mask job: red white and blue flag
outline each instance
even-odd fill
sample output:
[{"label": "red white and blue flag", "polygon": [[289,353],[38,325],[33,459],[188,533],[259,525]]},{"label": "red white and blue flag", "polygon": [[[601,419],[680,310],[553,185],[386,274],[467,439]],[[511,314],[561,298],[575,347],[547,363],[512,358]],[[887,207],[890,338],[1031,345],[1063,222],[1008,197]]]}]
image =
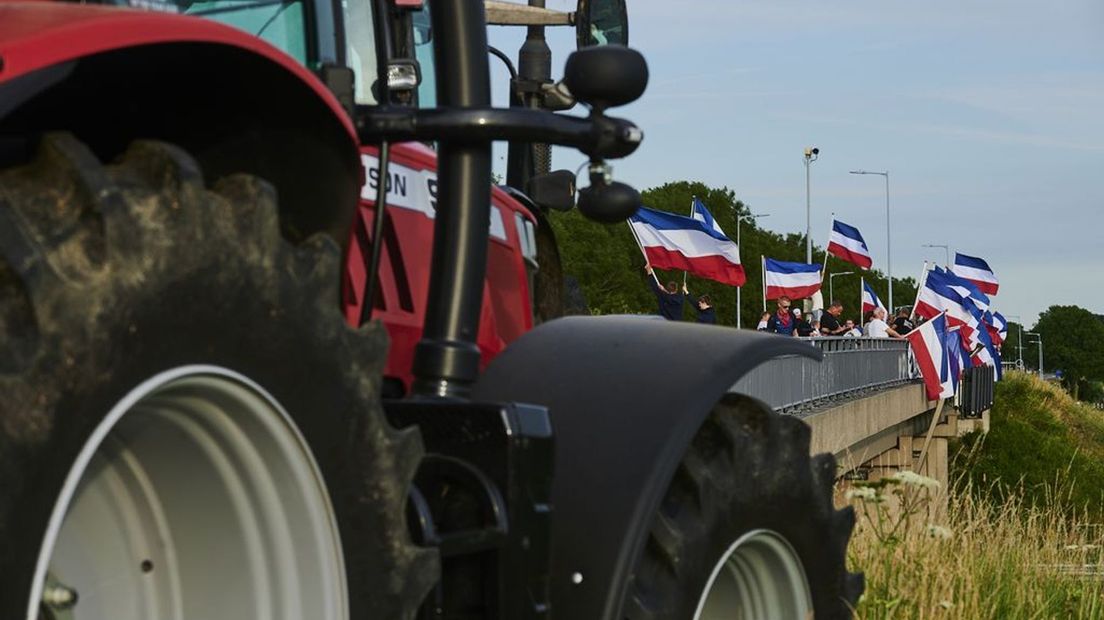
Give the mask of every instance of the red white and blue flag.
[{"label": "red white and blue flag", "polygon": [[992,325],[997,331],[997,336],[1001,344],[1007,339],[1007,330],[1008,323],[1004,316],[998,312],[993,312],[992,314],[993,320]]},{"label": "red white and blue flag", "polygon": [[931,318],[942,313],[949,325],[961,327],[963,340],[967,343],[974,365],[991,365],[996,367],[997,380],[1001,378],[1000,359],[984,318],[984,314],[974,300],[960,284],[962,280],[953,274],[938,268],[928,272],[918,298],[918,302],[915,311],[920,316]]},{"label": "red white and blue flag", "polygon": [[935,266],[933,271],[944,276],[951,287],[959,293],[963,298],[968,300],[984,314],[989,310],[991,303],[990,298],[978,288],[976,284],[949,270],[945,270],[938,266]]},{"label": "red white and blue flag", "polygon": [[[961,375],[964,369],[972,366],[972,361],[969,355],[968,345],[964,342],[959,328],[948,327],[945,337],[945,351],[948,361],[948,377],[952,394],[957,393]],[[943,382],[943,393],[946,393],[948,381]]]},{"label": "red white and blue flag", "polygon": [[924,382],[926,394],[929,401],[954,396],[954,383],[951,375],[947,333],[948,325],[945,314],[941,313],[904,336],[909,342]]},{"label": "red white and blue flag", "polygon": [[695,196],[692,203],[691,216],[693,219],[703,222],[705,225],[721,235],[727,237],[704,204]]},{"label": "red white and blue flag", "polygon": [[785,296],[795,299],[805,298],[810,296],[821,288],[822,278],[820,273],[822,265],[780,261],[767,258],[764,263],[766,290],[766,299],[775,299]]},{"label": "red white and blue flag", "polygon": [[975,305],[953,287],[954,282],[950,280],[944,271],[938,269],[928,272],[918,296],[915,312],[918,316],[931,319],[945,312],[946,320],[951,326],[962,326],[964,336],[970,343],[976,343],[975,333],[979,327],[977,318],[972,314],[971,309],[976,309]]},{"label": "red white and blue flag", "polygon": [[864,315],[868,312],[870,312],[877,308],[881,308],[882,310],[886,310],[886,308],[868,283],[863,280],[862,303],[861,311]]},{"label": "red white and blue flag", "polygon": [[872,258],[869,250],[863,238],[858,229],[834,219],[827,248],[828,252],[863,269],[869,269],[872,264]]},{"label": "red white and blue flag", "polygon": [[737,245],[716,229],[697,219],[642,207],[630,218],[629,222],[651,265],[656,268],[682,270],[701,277],[736,286],[742,286],[746,279],[740,260]]},{"label": "red white and blue flag", "polygon": [[956,275],[973,283],[984,293],[988,295],[996,295],[999,288],[999,282],[996,276],[985,260],[956,252],[952,270]]}]

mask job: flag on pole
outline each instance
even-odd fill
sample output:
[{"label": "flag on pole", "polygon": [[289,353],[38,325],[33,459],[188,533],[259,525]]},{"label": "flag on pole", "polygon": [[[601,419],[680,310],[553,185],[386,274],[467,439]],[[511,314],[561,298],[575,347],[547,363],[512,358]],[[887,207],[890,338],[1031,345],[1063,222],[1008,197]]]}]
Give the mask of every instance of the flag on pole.
[{"label": "flag on pole", "polygon": [[872,311],[876,308],[880,308],[886,311],[886,308],[873,290],[869,283],[864,280],[863,284],[861,312],[864,316],[868,312]]},{"label": "flag on pole", "polygon": [[928,273],[919,295],[916,312],[921,316],[930,317],[941,312],[945,314],[948,325],[961,327],[963,340],[967,343],[973,365],[991,365],[995,367],[997,380],[1001,379],[1000,357],[990,333],[986,319],[987,311],[983,311],[982,307],[988,307],[987,298],[981,293],[976,293],[987,300],[984,302],[978,299],[970,292],[970,284],[954,273],[937,267]]},{"label": "flag on pole", "polygon": [[996,276],[985,260],[956,252],[952,269],[956,275],[973,283],[984,293],[991,295],[998,294],[999,282]]},{"label": "flag on pole", "polygon": [[921,372],[928,400],[935,400],[951,396],[955,393],[949,377],[950,368],[946,334],[948,325],[945,314],[941,313],[905,335],[909,343]]},{"label": "flag on pole", "polygon": [[833,220],[827,251],[832,254],[863,269],[869,269],[872,264],[872,258],[869,250],[863,238],[858,229],[837,220]]},{"label": "flag on pole", "polygon": [[782,296],[787,296],[793,299],[807,298],[820,289],[822,280],[820,273],[821,265],[813,264],[780,261],[766,258],[764,262],[765,276],[765,291],[766,299],[776,299]]},{"label": "flag on pole", "polygon": [[655,268],[683,270],[701,277],[736,286],[742,286],[746,279],[736,244],[721,233],[697,219],[641,207],[628,221],[646,255],[648,262]]},{"label": "flag on pole", "polygon": [[951,271],[935,266],[934,271],[944,276],[948,282],[963,298],[968,298],[982,313],[987,312],[991,304],[991,299],[972,282]]},{"label": "flag on pole", "polygon": [[1004,316],[997,312],[992,312],[993,320],[993,325],[996,329],[998,333],[998,337],[1002,344],[1007,338],[1008,323]]},{"label": "flag on pole", "polygon": [[979,328],[979,322],[970,309],[976,310],[976,306],[952,286],[953,282],[948,278],[942,270],[928,272],[923,285],[919,291],[915,308],[915,315],[931,319],[945,312],[946,321],[952,326],[962,326],[964,336],[971,344],[976,346],[977,340],[974,334]]},{"label": "flag on pole", "polygon": [[705,225],[721,235],[727,237],[706,207],[697,197],[694,197],[691,212],[691,217],[696,220],[703,222]]},{"label": "flag on pole", "polygon": [[943,383],[944,394],[949,381],[952,395],[958,391],[958,387],[963,369],[971,365],[971,361],[967,354],[966,345],[962,340],[961,329],[948,327],[945,336],[945,350],[948,361],[948,380]]}]

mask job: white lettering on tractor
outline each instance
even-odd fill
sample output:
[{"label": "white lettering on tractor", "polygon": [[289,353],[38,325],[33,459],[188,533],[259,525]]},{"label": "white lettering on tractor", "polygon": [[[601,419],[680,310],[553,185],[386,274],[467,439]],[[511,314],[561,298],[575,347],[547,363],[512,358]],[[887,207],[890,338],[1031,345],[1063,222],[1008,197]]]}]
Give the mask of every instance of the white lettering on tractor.
[{"label": "white lettering on tractor", "polygon": [[[435,217],[438,187],[436,172],[429,170],[417,170],[391,161],[388,171],[387,202],[392,207],[417,211],[432,219]],[[379,185],[379,162],[375,156],[362,154],[362,162],[366,169],[368,179],[361,191],[361,199],[374,203]],[[499,208],[492,204],[490,213],[489,232],[491,236],[502,241],[507,240],[503,216]]]}]

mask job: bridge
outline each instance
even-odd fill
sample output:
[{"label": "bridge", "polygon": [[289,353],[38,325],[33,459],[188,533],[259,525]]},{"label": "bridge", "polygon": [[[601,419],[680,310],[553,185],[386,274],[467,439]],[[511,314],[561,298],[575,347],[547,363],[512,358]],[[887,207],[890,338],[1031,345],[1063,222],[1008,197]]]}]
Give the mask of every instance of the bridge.
[{"label": "bridge", "polygon": [[992,369],[969,369],[959,395],[941,407],[926,398],[918,369],[910,358],[907,341],[869,338],[806,338],[810,346],[821,348],[824,357],[820,363],[800,356],[786,356],[764,363],[740,379],[730,390],[755,396],[783,414],[799,417],[812,428],[812,453],[834,453],[840,468],[840,476],[846,479],[874,480],[906,468],[937,479],[945,486],[948,481],[948,439],[973,430],[988,430],[992,393]]}]

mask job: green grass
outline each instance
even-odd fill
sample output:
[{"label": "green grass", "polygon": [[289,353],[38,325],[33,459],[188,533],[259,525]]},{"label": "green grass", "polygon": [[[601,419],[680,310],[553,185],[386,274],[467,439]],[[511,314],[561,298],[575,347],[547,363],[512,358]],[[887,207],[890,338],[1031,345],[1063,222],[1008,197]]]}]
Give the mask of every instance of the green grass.
[{"label": "green grass", "polygon": [[[850,495],[860,517],[848,553],[850,569],[864,571],[867,585],[855,613],[861,619],[948,619],[1061,618],[1104,620],[1104,413],[1076,402],[1059,388],[1022,373],[1009,373],[997,387],[990,434],[968,434],[952,446],[951,488],[934,490],[907,477],[856,484]],[[1091,576],[1072,574],[1073,569],[1089,572]]]},{"label": "green grass", "polygon": [[1041,381],[1035,375],[1009,371],[997,385],[991,417],[991,431],[986,435],[972,433],[951,444],[951,478],[969,484],[973,491],[993,494],[998,501],[1012,492],[1021,493],[1028,505],[1050,505],[1068,512],[1086,512],[1086,518],[1104,522],[1104,412],[1075,401],[1058,386]]}]

